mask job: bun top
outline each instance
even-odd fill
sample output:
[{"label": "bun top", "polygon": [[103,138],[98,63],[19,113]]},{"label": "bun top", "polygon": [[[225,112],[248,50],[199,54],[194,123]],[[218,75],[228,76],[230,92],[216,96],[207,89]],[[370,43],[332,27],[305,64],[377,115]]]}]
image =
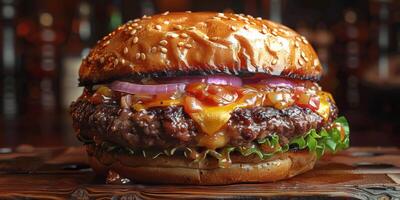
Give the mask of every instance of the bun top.
[{"label": "bun top", "polygon": [[221,73],[237,75],[249,73],[259,73],[303,79],[318,80],[322,73],[322,68],[315,52],[310,44],[305,38],[289,28],[280,24],[247,15],[239,14],[203,12],[192,13],[188,12],[171,13],[167,12],[159,15],[144,16],[140,19],[136,19],[121,26],[98,42],[81,64],[79,73],[81,85],[95,84],[117,79],[186,75],[195,74],[208,74]]}]

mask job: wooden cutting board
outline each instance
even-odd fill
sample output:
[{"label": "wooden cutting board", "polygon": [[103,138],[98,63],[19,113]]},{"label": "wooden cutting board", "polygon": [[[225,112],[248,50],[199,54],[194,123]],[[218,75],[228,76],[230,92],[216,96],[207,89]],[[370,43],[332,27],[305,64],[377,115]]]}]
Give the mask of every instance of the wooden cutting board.
[{"label": "wooden cutting board", "polygon": [[232,199],[289,199],[295,195],[299,199],[400,199],[400,149],[393,147],[389,148],[371,147],[354,147],[334,155],[325,156],[319,161],[314,170],[285,181],[259,184],[240,184],[221,186],[160,185],[144,185],[140,184],[120,185],[107,185],[93,173],[86,162],[84,149],[79,147],[57,148],[35,148],[25,145],[14,149],[0,148],[0,199],[11,199],[24,197],[42,199],[56,199],[60,198],[79,199],[109,198],[116,199],[213,199],[217,198]]}]

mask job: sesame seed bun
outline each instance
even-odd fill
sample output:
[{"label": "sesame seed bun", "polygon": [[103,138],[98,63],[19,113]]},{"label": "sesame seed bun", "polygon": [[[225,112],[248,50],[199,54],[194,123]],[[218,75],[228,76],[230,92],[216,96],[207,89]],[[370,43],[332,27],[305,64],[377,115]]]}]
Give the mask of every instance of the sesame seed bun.
[{"label": "sesame seed bun", "polygon": [[100,40],[83,61],[79,72],[81,85],[95,84],[118,79],[131,78],[177,76],[181,75],[223,73],[237,75],[249,73],[262,73],[303,79],[318,80],[322,73],[322,68],[315,52],[307,40],[296,32],[282,25],[270,21],[243,15],[206,12],[192,13],[185,12],[177,13],[167,13],[158,15],[148,16],[128,22]]},{"label": "sesame seed bun", "polygon": [[207,158],[201,162],[194,163],[183,156],[160,156],[156,158],[146,157],[139,155],[113,154],[106,152],[97,153],[95,149],[95,152],[89,153],[89,163],[96,173],[106,175],[110,170],[117,174],[122,178],[127,178],[136,183],[178,184],[207,185],[218,185],[242,183],[271,182],[286,179],[305,172],[312,169],[317,159],[315,154],[305,151],[291,151],[279,154],[267,160],[261,160],[255,156],[249,156],[245,157],[237,155],[231,155],[232,164],[225,168],[219,167],[215,158]]}]

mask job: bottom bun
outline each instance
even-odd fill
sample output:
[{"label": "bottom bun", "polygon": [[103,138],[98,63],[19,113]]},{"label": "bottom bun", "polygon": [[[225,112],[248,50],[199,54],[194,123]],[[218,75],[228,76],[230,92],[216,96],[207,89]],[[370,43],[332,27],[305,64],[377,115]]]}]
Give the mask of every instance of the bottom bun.
[{"label": "bottom bun", "polygon": [[89,153],[89,163],[97,174],[105,175],[111,170],[116,173],[122,178],[127,178],[136,183],[152,183],[175,184],[212,185],[218,185],[240,183],[271,182],[289,178],[312,169],[316,161],[316,155],[307,151],[285,152],[266,160],[261,160],[255,157],[252,159],[248,157],[242,157],[238,155],[232,155],[232,163],[229,167],[223,168],[219,168],[215,158],[208,158],[201,162],[193,163],[183,156],[160,156],[156,158],[146,158],[136,155],[112,154],[105,152],[101,152],[101,155]]}]

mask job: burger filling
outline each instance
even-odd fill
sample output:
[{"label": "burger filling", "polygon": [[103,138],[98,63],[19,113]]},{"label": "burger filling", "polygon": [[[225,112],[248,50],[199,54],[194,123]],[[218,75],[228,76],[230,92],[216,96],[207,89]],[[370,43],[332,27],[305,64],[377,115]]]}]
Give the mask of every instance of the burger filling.
[{"label": "burger filling", "polygon": [[206,77],[187,77],[171,79],[140,80],[135,82],[117,81],[107,85],[101,85],[85,88],[84,92],[80,98],[71,105],[71,110],[74,127],[77,131],[79,139],[91,146],[102,151],[115,151],[133,154],[141,153],[145,156],[173,155],[179,152],[190,159],[199,160],[209,155],[218,159],[222,164],[230,161],[229,157],[230,153],[237,153],[245,156],[256,155],[263,159],[288,150],[305,149],[314,152],[319,156],[323,154],[325,149],[335,152],[348,146],[348,126],[345,118],[337,118],[337,109],[330,94],[323,91],[315,82],[280,78],[262,75],[241,78],[223,75],[215,75]]}]

